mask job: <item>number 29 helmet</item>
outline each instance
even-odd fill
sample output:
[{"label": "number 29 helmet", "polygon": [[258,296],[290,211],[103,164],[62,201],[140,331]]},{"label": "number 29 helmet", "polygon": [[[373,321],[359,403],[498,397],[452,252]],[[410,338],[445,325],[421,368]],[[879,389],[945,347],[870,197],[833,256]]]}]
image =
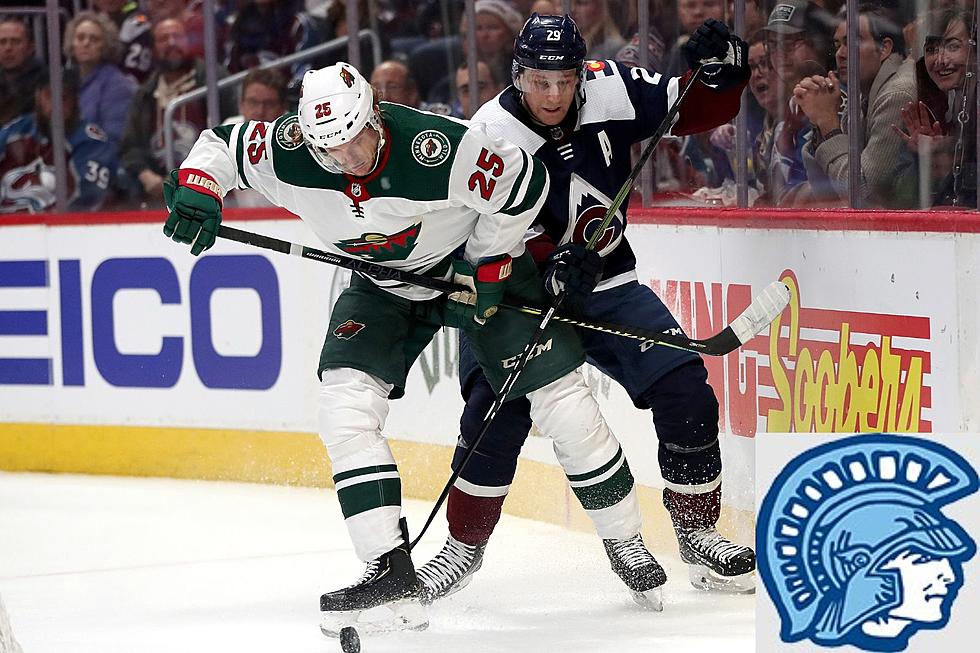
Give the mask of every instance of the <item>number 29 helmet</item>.
[{"label": "number 29 helmet", "polygon": [[542,15],[533,12],[515,39],[513,55],[512,70],[513,84],[521,91],[519,79],[524,69],[548,70],[560,71],[574,69],[581,74],[587,51],[586,43],[577,26],[570,16]]}]

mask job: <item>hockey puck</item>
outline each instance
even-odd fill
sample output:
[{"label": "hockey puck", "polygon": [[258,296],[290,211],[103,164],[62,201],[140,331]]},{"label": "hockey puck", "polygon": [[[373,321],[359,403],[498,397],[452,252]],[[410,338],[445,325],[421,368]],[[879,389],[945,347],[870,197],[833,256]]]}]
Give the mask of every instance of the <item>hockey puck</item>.
[{"label": "hockey puck", "polygon": [[350,626],[342,628],[339,635],[340,644],[344,653],[360,653],[361,648],[359,635],[354,627]]}]

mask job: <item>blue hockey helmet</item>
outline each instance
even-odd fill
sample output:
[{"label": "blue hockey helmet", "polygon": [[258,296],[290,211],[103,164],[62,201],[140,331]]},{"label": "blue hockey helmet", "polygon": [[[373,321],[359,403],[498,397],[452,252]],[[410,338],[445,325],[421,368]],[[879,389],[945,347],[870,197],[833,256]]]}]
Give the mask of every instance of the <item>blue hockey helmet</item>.
[{"label": "blue hockey helmet", "polygon": [[573,19],[567,14],[561,16],[532,14],[515,39],[513,57],[512,71],[515,78],[522,67],[531,69],[548,70],[563,70],[574,69],[580,72],[583,67],[587,51],[586,43]]}]

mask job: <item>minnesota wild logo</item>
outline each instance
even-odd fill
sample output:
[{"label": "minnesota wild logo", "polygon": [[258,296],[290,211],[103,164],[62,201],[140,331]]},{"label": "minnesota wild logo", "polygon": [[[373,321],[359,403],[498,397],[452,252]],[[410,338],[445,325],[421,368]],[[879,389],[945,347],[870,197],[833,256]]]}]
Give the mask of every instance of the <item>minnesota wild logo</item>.
[{"label": "minnesota wild logo", "polygon": [[341,67],[340,72],[340,76],[342,80],[346,85],[349,88],[353,86],[355,80],[351,72],[345,67]]},{"label": "minnesota wild logo", "polygon": [[294,115],[280,122],[276,130],[276,138],[279,146],[286,150],[294,150],[303,145],[303,137],[301,128],[298,121],[298,117]]},{"label": "minnesota wild logo", "polygon": [[335,246],[348,254],[373,261],[380,262],[407,259],[416,246],[421,229],[421,223],[417,223],[397,233],[389,235],[375,232],[367,232],[356,238],[338,241]]},{"label": "minnesota wild logo", "polygon": [[351,319],[349,319],[339,325],[334,329],[333,334],[340,339],[349,340],[358,334],[365,326],[365,324],[357,322]]},{"label": "minnesota wild logo", "polygon": [[444,162],[450,156],[451,148],[449,140],[442,132],[434,130],[426,130],[417,134],[413,140],[411,146],[412,154],[416,161],[426,167],[434,167]]}]

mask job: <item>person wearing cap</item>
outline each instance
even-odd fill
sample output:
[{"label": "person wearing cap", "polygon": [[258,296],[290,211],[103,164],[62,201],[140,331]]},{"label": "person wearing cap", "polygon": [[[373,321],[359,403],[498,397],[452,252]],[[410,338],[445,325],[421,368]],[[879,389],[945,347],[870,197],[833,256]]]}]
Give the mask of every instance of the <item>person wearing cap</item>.
[{"label": "person wearing cap", "polygon": [[[53,108],[50,73],[44,70],[33,94],[35,109],[0,127],[0,213],[36,213],[54,210],[56,202],[56,180],[51,127]],[[69,211],[97,210],[101,208],[113,183],[118,162],[107,135],[98,125],[81,121],[78,101],[80,82],[77,72],[68,69],[64,74],[62,103],[68,172],[66,193]]]},{"label": "person wearing cap", "polygon": [[[475,27],[478,59],[487,63],[494,71],[494,76],[501,79],[508,78],[510,70],[510,55],[513,41],[524,21],[515,8],[505,0],[475,0]],[[459,32],[462,43],[466,44],[469,27],[465,12],[461,19]]]},{"label": "person wearing cap", "polygon": [[[836,24],[835,18],[817,5],[806,0],[784,0],[775,5],[769,16],[766,28],[766,48],[774,73],[791,91],[802,78],[816,74],[825,74],[833,66],[832,37]],[[770,171],[770,199],[773,205],[784,205],[795,200],[796,194],[802,191],[801,184],[806,181],[806,171],[803,161],[803,147],[809,137],[812,127],[806,115],[790,96],[783,120],[776,125]]]},{"label": "person wearing cap", "polygon": [[[915,159],[891,125],[901,122],[901,109],[916,98],[915,61],[905,61],[905,44],[901,28],[891,13],[878,6],[866,4],[858,7],[859,25],[858,67],[860,92],[847,94],[849,98],[859,97],[862,116],[861,153],[861,197],[872,208],[910,209],[918,206],[918,173]],[[835,33],[837,72],[805,77],[794,88],[794,98],[814,127],[803,154],[813,203],[838,203],[848,198],[849,162],[849,129],[843,98],[848,72],[846,21],[840,21]]]}]

